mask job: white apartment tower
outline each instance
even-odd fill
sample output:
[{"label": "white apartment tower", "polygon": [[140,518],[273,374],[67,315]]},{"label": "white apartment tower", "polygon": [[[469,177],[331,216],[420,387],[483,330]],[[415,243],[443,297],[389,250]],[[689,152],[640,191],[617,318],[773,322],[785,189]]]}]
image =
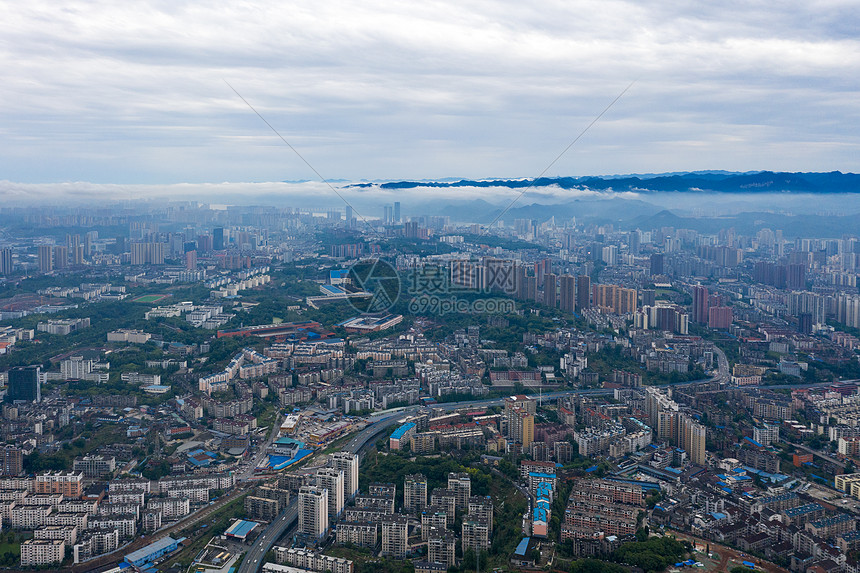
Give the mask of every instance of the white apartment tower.
[{"label": "white apartment tower", "polygon": [[404,511],[420,515],[420,514],[427,506],[427,492],[428,486],[426,476],[419,474],[405,475],[404,482]]},{"label": "white apartment tower", "polygon": [[298,502],[298,529],[299,533],[318,538],[324,537],[329,525],[328,514],[328,491],[324,488],[313,486],[304,486],[299,489]]},{"label": "white apartment tower", "polygon": [[347,452],[336,452],[330,456],[330,465],[335,469],[343,472],[344,476],[344,495],[346,500],[352,499],[358,491],[359,483],[359,464],[358,455]]},{"label": "white apartment tower", "polygon": [[345,493],[344,488],[344,472],[333,468],[323,468],[317,471],[317,483],[319,487],[325,488],[328,492],[328,509],[329,523],[334,523],[338,518],[343,510]]}]

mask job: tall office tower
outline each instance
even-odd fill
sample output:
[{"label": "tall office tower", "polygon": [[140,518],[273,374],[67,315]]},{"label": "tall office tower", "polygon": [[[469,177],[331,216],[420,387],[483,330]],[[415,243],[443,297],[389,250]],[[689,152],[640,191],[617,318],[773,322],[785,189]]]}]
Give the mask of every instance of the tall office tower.
[{"label": "tall office tower", "polygon": [[328,506],[329,522],[334,523],[339,518],[344,506],[344,472],[333,468],[322,468],[317,471],[317,483],[319,487],[325,488],[328,492]]},{"label": "tall office tower", "polygon": [[346,205],[345,212],[345,217],[347,225],[351,225],[350,224],[353,218],[353,209],[351,205]]},{"label": "tall office tower", "polygon": [[693,287],[692,295],[693,299],[692,306],[691,319],[695,322],[700,324],[708,322],[708,308],[709,293],[707,287],[697,285]]},{"label": "tall office tower", "polygon": [[411,474],[404,477],[404,511],[420,515],[427,506],[427,495],[428,491],[427,478],[421,474]]},{"label": "tall office tower", "polygon": [[401,203],[399,202],[394,202],[394,211],[393,215],[394,219],[393,223],[399,223],[401,220]]},{"label": "tall office tower", "polygon": [[664,255],[660,253],[653,253],[650,258],[650,272],[651,276],[660,275],[664,274]]},{"label": "tall office tower", "polygon": [[38,249],[38,260],[40,272],[49,272],[53,270],[53,247],[50,245],[40,245]]},{"label": "tall office tower", "polygon": [[225,249],[225,233],[223,228],[219,227],[213,229],[213,237],[212,246],[213,250],[220,251]]},{"label": "tall office tower", "polygon": [[557,274],[549,273],[544,276],[544,305],[554,309],[557,305]]},{"label": "tall office tower", "polygon": [[455,492],[457,501],[456,510],[464,510],[468,509],[468,502],[471,495],[471,483],[469,473],[460,473],[452,472],[448,474],[448,489]]},{"label": "tall office tower", "polygon": [[331,467],[344,473],[344,495],[346,500],[352,499],[358,491],[359,481],[359,461],[357,455],[349,452],[335,452],[330,456],[329,463]]},{"label": "tall office tower", "polygon": [[393,222],[393,208],[389,205],[384,205],[383,224],[389,224]]},{"label": "tall office tower", "polygon": [[20,476],[23,472],[23,454],[20,448],[14,446],[6,445],[0,452],[2,455],[2,475],[7,476]]},{"label": "tall office tower", "polygon": [[322,538],[329,528],[328,493],[324,488],[313,486],[303,486],[299,489],[298,500],[298,532],[314,538]]},{"label": "tall office tower", "polygon": [[578,275],[576,278],[576,309],[579,310],[590,308],[591,304],[590,300],[591,290],[591,278],[587,275]]},{"label": "tall office tower", "polygon": [[565,312],[572,313],[576,310],[576,277],[569,275],[562,275],[559,279],[559,295],[560,309]]},{"label": "tall office tower", "polygon": [[12,252],[11,248],[2,248],[0,251],[0,274],[5,275],[12,274],[13,267],[12,260]]},{"label": "tall office tower", "polygon": [[53,267],[56,269],[62,269],[68,267],[68,255],[69,251],[66,246],[59,245],[53,247]]},{"label": "tall office tower", "polygon": [[8,371],[8,386],[6,396],[6,402],[13,402],[17,400],[21,400],[31,402],[41,402],[40,374],[40,366],[29,366],[27,367],[17,367]]},{"label": "tall office tower", "polygon": [[396,558],[402,558],[406,556],[408,547],[408,521],[406,517],[401,515],[388,515],[383,519],[381,524],[382,530],[381,556],[392,556]]}]

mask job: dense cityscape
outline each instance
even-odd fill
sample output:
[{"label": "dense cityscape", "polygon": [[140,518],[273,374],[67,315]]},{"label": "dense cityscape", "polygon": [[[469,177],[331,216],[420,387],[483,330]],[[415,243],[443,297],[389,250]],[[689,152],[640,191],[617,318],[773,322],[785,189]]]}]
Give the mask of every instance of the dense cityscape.
[{"label": "dense cityscape", "polygon": [[18,570],[48,568],[70,573],[133,571],[183,573],[461,573],[465,571],[540,570],[587,572],[730,570],[856,572],[860,555],[860,471],[860,297],[857,287],[860,240],[855,236],[803,236],[792,229],[762,227],[748,235],[728,225],[713,233],[673,226],[645,227],[581,218],[502,218],[493,226],[422,213],[393,201],[372,218],[344,209],[221,207],[191,200],[73,207],[0,207],[0,381],[3,387],[0,565]]}]

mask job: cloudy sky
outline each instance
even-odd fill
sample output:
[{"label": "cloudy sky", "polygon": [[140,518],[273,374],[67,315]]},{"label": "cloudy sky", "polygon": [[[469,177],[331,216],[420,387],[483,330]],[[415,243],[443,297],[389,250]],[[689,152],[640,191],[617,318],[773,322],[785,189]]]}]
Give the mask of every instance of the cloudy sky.
[{"label": "cloudy sky", "polygon": [[581,175],[721,169],[731,170],[860,171],[860,4],[856,1],[643,1],[607,0],[404,2],[379,1],[269,2],[0,0],[0,181],[36,184],[68,182],[139,184],[254,182],[314,179],[316,175],[229,89],[227,80],[325,177],[336,179],[408,179],[454,177],[529,177],[538,175],[632,80],[637,82],[546,175]]}]

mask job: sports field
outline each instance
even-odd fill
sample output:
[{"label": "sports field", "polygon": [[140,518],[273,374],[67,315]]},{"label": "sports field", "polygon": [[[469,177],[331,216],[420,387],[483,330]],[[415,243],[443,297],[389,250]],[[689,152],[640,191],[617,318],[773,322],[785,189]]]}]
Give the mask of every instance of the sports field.
[{"label": "sports field", "polygon": [[150,303],[154,303],[159,302],[164,299],[168,298],[171,295],[165,294],[150,294],[148,295],[142,295],[135,298],[130,302]]}]

